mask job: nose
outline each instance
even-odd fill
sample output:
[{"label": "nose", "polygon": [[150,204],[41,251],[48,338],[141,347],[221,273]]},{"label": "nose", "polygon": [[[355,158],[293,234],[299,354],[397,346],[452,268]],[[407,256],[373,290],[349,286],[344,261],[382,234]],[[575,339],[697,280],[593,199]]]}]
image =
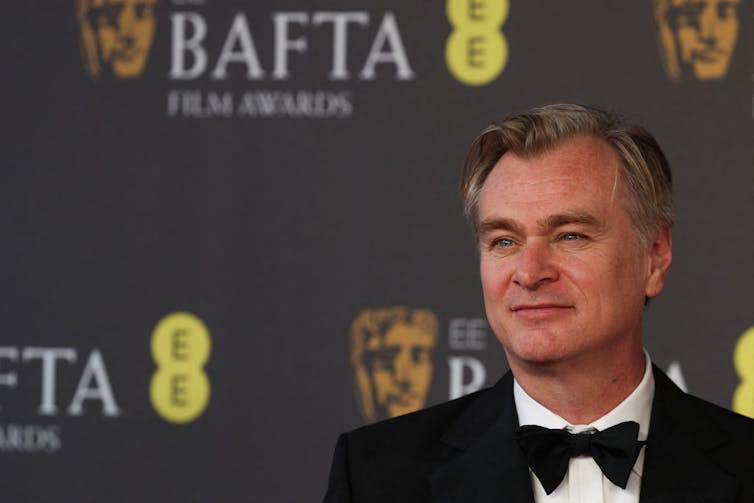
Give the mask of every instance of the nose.
[{"label": "nose", "polygon": [[119,15],[118,24],[120,35],[124,38],[133,38],[135,30],[136,16],[135,7],[132,5],[126,5],[121,11]]},{"label": "nose", "polygon": [[712,2],[709,2],[702,11],[699,16],[699,36],[702,41],[709,45],[714,45],[717,39],[716,26],[718,21],[716,9]]},{"label": "nose", "polygon": [[536,239],[529,239],[522,249],[518,256],[518,261],[512,279],[514,283],[523,288],[529,290],[535,290],[545,284],[551,282],[556,281],[558,277],[558,273],[553,263],[552,252],[546,242],[543,242],[535,238]]},{"label": "nose", "polygon": [[397,382],[402,383],[406,382],[411,371],[410,355],[406,348],[402,348],[400,352],[396,356],[394,363],[394,377]]}]

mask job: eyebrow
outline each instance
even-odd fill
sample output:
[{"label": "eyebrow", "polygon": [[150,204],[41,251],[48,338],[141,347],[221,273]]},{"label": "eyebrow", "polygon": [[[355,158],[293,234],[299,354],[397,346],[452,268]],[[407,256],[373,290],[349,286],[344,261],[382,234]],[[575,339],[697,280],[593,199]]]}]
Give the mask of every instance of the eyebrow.
[{"label": "eyebrow", "polygon": [[569,213],[552,215],[544,219],[537,222],[538,226],[543,229],[551,229],[570,224],[578,224],[598,227],[602,226],[600,222],[594,215],[584,212],[573,212]]},{"label": "eyebrow", "polygon": [[516,221],[506,218],[493,218],[482,221],[479,226],[479,234],[482,235],[492,231],[501,230],[505,230],[520,234],[523,234],[523,227]]},{"label": "eyebrow", "polygon": [[[570,212],[561,214],[551,215],[543,219],[537,220],[537,227],[541,230],[551,230],[566,225],[573,224],[577,224],[598,227],[602,227],[601,223],[597,218],[590,214],[585,212]],[[505,230],[520,234],[524,234],[524,227],[518,222],[508,218],[491,218],[481,222],[479,226],[479,231],[480,235],[493,231]]]}]

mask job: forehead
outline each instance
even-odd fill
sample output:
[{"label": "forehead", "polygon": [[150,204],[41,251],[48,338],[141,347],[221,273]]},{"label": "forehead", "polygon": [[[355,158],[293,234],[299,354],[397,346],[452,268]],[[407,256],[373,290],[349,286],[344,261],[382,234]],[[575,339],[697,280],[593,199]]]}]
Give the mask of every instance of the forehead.
[{"label": "forehead", "polygon": [[[499,217],[522,217],[564,211],[604,210],[614,205],[620,182],[618,157],[611,147],[603,140],[589,136],[575,136],[540,154],[530,157],[521,157],[512,152],[508,152],[500,158],[486,179],[480,194],[479,207],[480,219]],[[520,215],[512,215],[508,213],[523,213]]]}]

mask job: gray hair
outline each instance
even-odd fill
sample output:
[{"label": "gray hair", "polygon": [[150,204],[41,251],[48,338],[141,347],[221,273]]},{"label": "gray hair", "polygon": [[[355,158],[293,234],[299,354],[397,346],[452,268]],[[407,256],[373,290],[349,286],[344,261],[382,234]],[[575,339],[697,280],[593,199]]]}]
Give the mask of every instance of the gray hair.
[{"label": "gray hair", "polygon": [[461,184],[461,196],[465,213],[478,237],[479,220],[478,209],[480,193],[487,177],[501,157],[509,151],[521,157],[532,157],[554,148],[564,141],[576,135],[586,135],[601,139],[608,143],[620,159],[620,177],[626,189],[623,203],[641,240],[646,242],[659,227],[672,225],[672,176],[669,164],[656,139],[643,127],[625,123],[614,114],[596,107],[571,104],[555,104],[532,109],[526,112],[508,117],[501,122],[494,122],[474,140],[466,156]]}]

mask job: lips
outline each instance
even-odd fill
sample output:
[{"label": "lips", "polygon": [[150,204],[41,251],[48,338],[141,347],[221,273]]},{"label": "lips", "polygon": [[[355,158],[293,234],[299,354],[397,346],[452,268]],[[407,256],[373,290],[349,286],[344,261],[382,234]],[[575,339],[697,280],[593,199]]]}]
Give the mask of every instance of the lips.
[{"label": "lips", "polygon": [[526,310],[537,309],[547,309],[570,308],[570,305],[551,303],[538,303],[534,304],[517,304],[510,307],[512,311]]},{"label": "lips", "polygon": [[515,305],[511,307],[511,311],[517,316],[530,317],[540,317],[559,314],[572,309],[572,306],[568,305],[549,303],[538,303],[536,304],[525,304]]},{"label": "lips", "polygon": [[115,59],[119,59],[123,60],[128,61],[134,60],[141,56],[142,51],[138,48],[130,47],[131,48],[126,48],[113,51]]},{"label": "lips", "polygon": [[696,50],[692,51],[691,56],[691,60],[704,63],[716,63],[720,58],[724,56],[724,51],[719,50],[715,49],[709,49],[707,50]]}]

